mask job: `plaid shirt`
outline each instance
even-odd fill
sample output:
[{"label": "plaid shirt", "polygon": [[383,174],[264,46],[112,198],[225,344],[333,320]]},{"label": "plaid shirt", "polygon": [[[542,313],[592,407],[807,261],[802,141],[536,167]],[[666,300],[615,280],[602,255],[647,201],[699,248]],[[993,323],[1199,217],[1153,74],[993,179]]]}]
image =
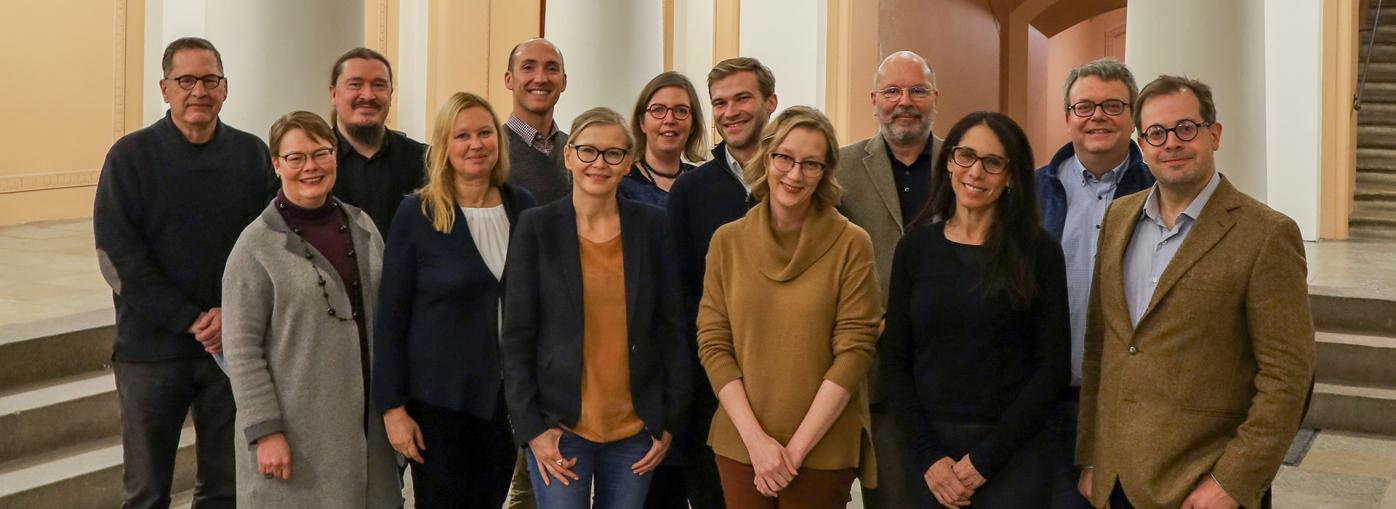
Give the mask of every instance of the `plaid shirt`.
[{"label": "plaid shirt", "polygon": [[544,154],[551,154],[553,149],[552,134],[558,131],[557,125],[554,121],[547,134],[540,132],[511,113],[504,125],[525,140],[530,140],[530,146],[536,150]]}]

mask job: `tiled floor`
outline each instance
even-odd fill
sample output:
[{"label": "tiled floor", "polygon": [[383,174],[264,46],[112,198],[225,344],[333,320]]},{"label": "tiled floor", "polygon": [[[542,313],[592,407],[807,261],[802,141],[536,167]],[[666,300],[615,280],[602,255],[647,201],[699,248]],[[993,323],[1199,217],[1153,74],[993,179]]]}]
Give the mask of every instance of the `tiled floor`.
[{"label": "tiled floor", "polygon": [[[110,291],[98,271],[89,219],[38,223],[0,228],[0,326],[61,317],[80,312],[111,309]],[[1297,467],[1283,467],[1275,483],[1276,509],[1396,509],[1396,437],[1379,437],[1327,431],[1318,433],[1307,455]],[[1355,296],[1396,299],[1396,243],[1327,241],[1305,244],[1310,267],[1310,283],[1315,289]],[[855,495],[852,508],[862,507]]]}]

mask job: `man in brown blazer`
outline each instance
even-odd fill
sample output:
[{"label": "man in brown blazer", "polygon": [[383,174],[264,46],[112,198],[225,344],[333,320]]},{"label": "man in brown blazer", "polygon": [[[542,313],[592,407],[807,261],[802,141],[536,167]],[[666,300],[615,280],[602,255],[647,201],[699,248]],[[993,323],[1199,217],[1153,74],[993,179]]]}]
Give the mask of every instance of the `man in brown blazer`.
[{"label": "man in brown blazer", "polygon": [[[878,134],[840,149],[839,181],[845,191],[838,210],[850,220],[868,232],[874,245],[877,273],[885,305],[894,251],[906,225],[912,222],[928,200],[931,171],[942,141],[931,132],[938,95],[934,72],[922,57],[908,50],[888,55],[878,67],[870,96],[879,127]],[[910,443],[888,411],[875,371],[869,374],[872,430],[879,480],[878,489],[863,489],[864,506],[870,509],[901,508],[907,499],[901,451]]]},{"label": "man in brown blazer", "polygon": [[1292,220],[1240,192],[1216,171],[1213,154],[1219,148],[1222,131],[1209,88],[1196,80],[1163,76],[1143,88],[1133,109],[1143,155],[1157,181],[1153,189],[1114,201],[1104,217],[1088,314],[1077,459],[1083,468],[1079,490],[1096,506],[1114,508],[1258,508],[1299,425],[1315,364],[1314,334],[1307,300],[1306,267],[1299,230]]}]

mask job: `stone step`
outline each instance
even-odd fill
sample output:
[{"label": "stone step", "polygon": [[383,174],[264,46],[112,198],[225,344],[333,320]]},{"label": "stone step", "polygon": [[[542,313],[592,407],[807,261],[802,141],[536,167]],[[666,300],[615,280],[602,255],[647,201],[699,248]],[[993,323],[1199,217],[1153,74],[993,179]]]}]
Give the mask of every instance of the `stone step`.
[{"label": "stone step", "polygon": [[12,393],[0,395],[0,429],[6,430],[0,436],[0,463],[56,449],[68,444],[80,443],[120,434],[119,409],[113,374],[108,371],[100,371],[21,388]]},{"label": "stone step", "polygon": [[[1366,126],[1379,127],[1389,127],[1396,126],[1396,103],[1389,98],[1375,97],[1364,94],[1362,108],[1358,113],[1359,135],[1358,143],[1361,147],[1364,143],[1381,142],[1380,136],[1374,137],[1362,137],[1364,133],[1361,128]],[[1390,130],[1380,133],[1390,136]],[[1384,144],[1380,146],[1390,146]]]},{"label": "stone step", "polygon": [[[1378,38],[1371,51],[1372,57],[1371,62],[1377,62],[1381,61],[1385,62],[1396,61],[1396,40],[1396,33],[1389,32],[1393,27],[1383,27],[1383,31],[1379,33]],[[1360,34],[1359,57],[1358,62],[1360,71],[1360,65],[1365,59],[1367,52],[1367,38],[1369,32],[1364,31]]]},{"label": "stone step", "polygon": [[1316,378],[1319,383],[1396,388],[1396,337],[1374,336],[1321,331],[1316,334],[1317,356],[1318,360]]},{"label": "stone step", "polygon": [[[1374,82],[1391,82],[1396,81],[1396,62],[1382,62],[1373,60],[1370,64],[1367,64],[1367,72],[1366,77],[1368,85]],[[1359,67],[1359,81],[1361,78],[1361,70]],[[1364,93],[1364,101],[1366,97]]]},{"label": "stone step", "polygon": [[1315,384],[1313,396],[1304,424],[1304,428],[1330,429],[1387,435],[1396,435],[1396,394],[1396,389],[1389,388],[1321,383]]},{"label": "stone step", "polygon": [[0,391],[104,369],[110,362],[114,332],[114,314],[112,310],[99,310],[66,317],[12,325],[0,326]]},{"label": "stone step", "polygon": [[1359,172],[1366,171],[1391,171],[1396,170],[1396,149],[1390,148],[1370,148],[1358,147],[1356,157],[1356,163]]},{"label": "stone step", "polygon": [[1359,170],[1356,176],[1356,190],[1362,190],[1369,187],[1387,188],[1396,189],[1396,171],[1383,168],[1373,168],[1375,169]]},{"label": "stone step", "polygon": [[1363,100],[1362,106],[1365,111],[1368,104],[1374,101],[1396,101],[1396,83],[1390,82],[1380,82],[1368,81],[1365,85],[1362,96]]},{"label": "stone step", "polygon": [[1355,240],[1385,241],[1396,240],[1396,228],[1388,225],[1377,223],[1354,222],[1350,221],[1349,230],[1350,239]]},{"label": "stone step", "polygon": [[[1389,119],[1389,123],[1377,123],[1369,117],[1359,117],[1359,124],[1357,128],[1358,147],[1365,148],[1396,148],[1396,108],[1393,108],[1389,117],[1382,117],[1383,121]],[[1388,106],[1388,103],[1373,103],[1372,106]],[[1363,115],[1367,114],[1367,105],[1364,105]]]},{"label": "stone step", "polygon": [[[71,446],[38,456],[0,465],[0,507],[34,509],[107,509],[119,506],[122,501],[122,447],[118,436]],[[180,492],[192,489],[195,469],[194,432],[192,427],[185,427],[180,438],[172,491]]]},{"label": "stone step", "polygon": [[1372,336],[1396,337],[1396,301],[1331,294],[1312,290],[1309,297],[1314,324],[1317,330]]}]

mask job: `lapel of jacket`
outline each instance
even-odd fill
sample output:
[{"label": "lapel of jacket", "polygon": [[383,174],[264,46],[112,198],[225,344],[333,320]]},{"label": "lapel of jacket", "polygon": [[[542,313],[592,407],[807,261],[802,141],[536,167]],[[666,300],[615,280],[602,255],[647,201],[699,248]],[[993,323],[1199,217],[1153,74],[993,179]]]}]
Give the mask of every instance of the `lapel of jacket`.
[{"label": "lapel of jacket", "polygon": [[[1126,340],[1132,336],[1133,326],[1131,322],[1124,286],[1124,269],[1125,255],[1142,212],[1145,195],[1123,198],[1111,208],[1118,207],[1124,218],[1111,221],[1099,240],[1100,250],[1097,254],[1100,261],[1101,272],[1095,284],[1101,285],[1102,293],[1100,305],[1106,326],[1114,330],[1117,336]],[[1105,285],[1110,285],[1111,294],[1119,298],[1111,298],[1103,292]]]},{"label": "lapel of jacket", "polygon": [[618,199],[621,228],[624,283],[627,315],[627,327],[634,327],[641,274],[645,272],[646,261],[649,260],[649,246],[647,242],[648,224],[643,220],[644,210],[636,210],[637,206],[626,199]]},{"label": "lapel of jacket", "polygon": [[[364,306],[365,326],[370,341],[373,336],[373,325],[375,321],[378,289],[374,282],[375,260],[381,255],[381,251],[375,250],[372,236],[376,228],[367,214],[358,209],[340,202],[344,210],[356,255],[354,259],[358,269],[361,297]],[[369,352],[372,361],[372,347]],[[378,264],[381,271],[381,260]],[[345,282],[346,286],[352,283]]]},{"label": "lapel of jacket", "polygon": [[1235,224],[1236,219],[1230,212],[1241,205],[1234,187],[1223,177],[1213,194],[1192,226],[1191,230],[1173,258],[1165,269],[1145,311],[1140,320],[1141,324],[1146,320],[1160,302],[1184,274],[1217,244]]},{"label": "lapel of jacket", "polygon": [[894,220],[899,230],[904,231],[904,219],[901,212],[899,195],[893,178],[891,163],[887,153],[887,149],[881,133],[869,139],[865,146],[865,154],[862,160],[862,169],[881,199],[888,212]]},{"label": "lapel of jacket", "polygon": [[581,316],[584,311],[582,304],[582,284],[579,249],[578,242],[580,242],[576,225],[576,212],[572,202],[572,195],[569,193],[555,202],[557,208],[556,235],[551,236],[553,241],[558,243],[555,248],[564,283],[567,289],[567,293],[572,302],[576,316]]}]

